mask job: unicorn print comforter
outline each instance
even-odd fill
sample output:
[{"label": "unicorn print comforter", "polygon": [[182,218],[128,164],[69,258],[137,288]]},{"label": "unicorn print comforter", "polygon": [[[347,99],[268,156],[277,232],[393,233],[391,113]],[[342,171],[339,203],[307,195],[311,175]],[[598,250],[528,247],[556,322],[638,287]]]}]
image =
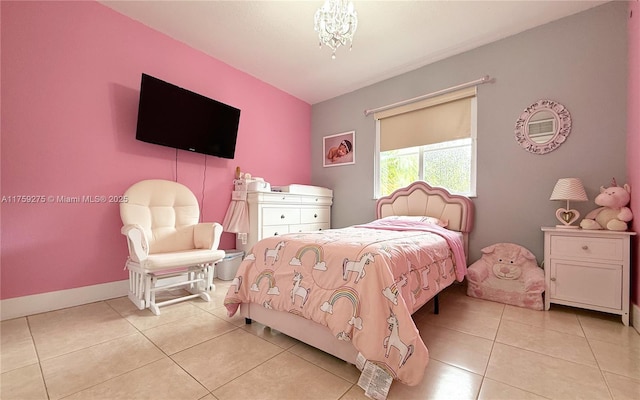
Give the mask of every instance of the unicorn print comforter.
[{"label": "unicorn print comforter", "polygon": [[326,326],[338,340],[350,341],[366,359],[385,369],[395,379],[409,385],[417,385],[422,379],[428,360],[428,352],[411,317],[412,313],[455,280],[462,281],[466,268],[461,236],[438,226],[416,223],[375,222],[347,228],[305,233],[290,234],[266,238],[257,243],[241,264],[224,302],[230,316],[234,316],[242,302],[258,303],[265,307],[296,314]]}]

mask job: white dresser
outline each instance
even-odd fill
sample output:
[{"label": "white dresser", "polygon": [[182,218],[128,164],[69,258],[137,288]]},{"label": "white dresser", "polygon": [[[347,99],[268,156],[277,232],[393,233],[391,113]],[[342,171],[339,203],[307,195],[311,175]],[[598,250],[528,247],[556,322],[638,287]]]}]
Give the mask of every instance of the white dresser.
[{"label": "white dresser", "polygon": [[630,247],[630,238],[636,232],[619,232],[603,230],[590,230],[543,227],[544,235],[545,302],[545,310],[549,309],[551,303],[577,307],[621,315],[624,326],[629,324]]},{"label": "white dresser", "polygon": [[250,227],[245,241],[239,236],[237,240],[236,247],[248,253],[256,242],[264,238],[289,233],[329,229],[331,221],[332,190],[324,188],[304,185],[291,185],[283,187],[274,187],[282,192],[248,192],[247,199],[249,214]]}]

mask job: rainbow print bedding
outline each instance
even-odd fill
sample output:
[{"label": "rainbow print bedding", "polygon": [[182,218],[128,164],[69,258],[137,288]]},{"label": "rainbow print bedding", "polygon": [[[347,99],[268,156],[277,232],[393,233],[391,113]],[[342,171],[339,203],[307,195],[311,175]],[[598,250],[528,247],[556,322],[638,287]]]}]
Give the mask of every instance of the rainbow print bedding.
[{"label": "rainbow print bedding", "polygon": [[338,340],[350,341],[365,358],[383,368],[395,379],[409,385],[416,385],[421,381],[428,361],[428,352],[411,317],[412,313],[456,280],[462,281],[466,270],[461,234],[434,225],[415,222],[378,220],[371,223],[347,228],[270,237],[259,241],[243,261],[224,301],[229,315],[233,317],[241,303],[250,302],[260,304],[264,307],[296,314],[326,326]]}]

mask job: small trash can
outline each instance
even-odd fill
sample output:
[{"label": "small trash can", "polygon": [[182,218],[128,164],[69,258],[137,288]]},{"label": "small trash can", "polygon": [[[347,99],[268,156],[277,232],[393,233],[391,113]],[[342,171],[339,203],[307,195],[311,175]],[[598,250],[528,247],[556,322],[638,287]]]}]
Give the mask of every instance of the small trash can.
[{"label": "small trash can", "polygon": [[216,264],[215,269],[215,275],[217,275],[217,278],[226,281],[233,280],[235,276],[240,265],[244,255],[244,251],[233,249],[229,250],[225,250],[225,257],[221,261]]}]

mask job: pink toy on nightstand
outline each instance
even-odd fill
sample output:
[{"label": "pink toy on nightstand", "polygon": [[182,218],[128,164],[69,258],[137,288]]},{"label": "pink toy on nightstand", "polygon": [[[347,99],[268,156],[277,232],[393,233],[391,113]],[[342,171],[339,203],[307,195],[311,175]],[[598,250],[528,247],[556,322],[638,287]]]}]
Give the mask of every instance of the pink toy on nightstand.
[{"label": "pink toy on nightstand", "polygon": [[542,294],[545,290],[544,271],[538,267],[535,256],[526,248],[512,243],[499,243],[482,249],[483,256],[468,268],[467,277],[468,284],[467,295],[469,296],[536,310],[543,310]]},{"label": "pink toy on nightstand", "polygon": [[628,184],[618,187],[614,177],[609,188],[601,187],[600,192],[595,199],[595,204],[601,206],[587,214],[580,224],[583,229],[598,230],[603,229],[615,231],[626,231],[628,223],[633,219],[633,214],[629,206],[631,189]]}]

